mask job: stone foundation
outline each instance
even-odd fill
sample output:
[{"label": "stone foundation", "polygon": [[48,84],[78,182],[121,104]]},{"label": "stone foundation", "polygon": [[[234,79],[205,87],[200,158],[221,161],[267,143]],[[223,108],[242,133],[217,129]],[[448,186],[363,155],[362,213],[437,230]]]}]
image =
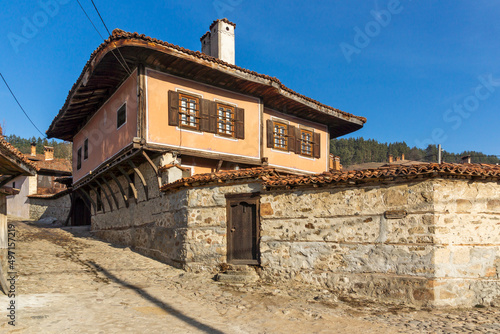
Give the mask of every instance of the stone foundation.
[{"label": "stone foundation", "polygon": [[[139,192],[139,201],[111,212],[104,200],[104,211],[92,217],[92,229],[99,238],[131,247],[142,253],[186,270],[216,272],[219,265],[227,262],[226,225],[226,194],[259,192],[261,196],[260,223],[260,253],[261,279],[277,284],[293,281],[323,287],[356,297],[366,298],[425,306],[441,306],[468,307],[480,304],[498,303],[500,293],[500,185],[495,182],[433,179],[344,187],[333,185],[328,187],[300,189],[288,191],[265,191],[258,182],[188,188],[161,194],[156,187],[150,186],[149,201],[136,177],[136,186]],[[150,184],[154,185],[155,176],[146,164],[139,166]],[[114,189],[116,196],[120,196],[118,189]]]}]

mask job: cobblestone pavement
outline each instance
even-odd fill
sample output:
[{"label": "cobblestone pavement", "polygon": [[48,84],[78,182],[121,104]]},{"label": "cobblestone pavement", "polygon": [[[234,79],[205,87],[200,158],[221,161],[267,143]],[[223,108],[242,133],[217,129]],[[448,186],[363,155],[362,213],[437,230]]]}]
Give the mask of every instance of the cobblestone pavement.
[{"label": "cobblestone pavement", "polygon": [[15,288],[16,326],[8,325],[7,310],[10,300],[7,296],[0,296],[0,332],[5,333],[243,333],[475,333],[500,333],[500,310],[496,308],[479,308],[459,310],[419,310],[399,305],[382,305],[368,302],[341,300],[328,291],[301,286],[280,287],[262,284],[228,286],[215,282],[209,274],[187,273],[138,254],[128,248],[118,247],[93,238],[88,227],[49,227],[10,218],[16,229],[16,268],[18,275]]}]

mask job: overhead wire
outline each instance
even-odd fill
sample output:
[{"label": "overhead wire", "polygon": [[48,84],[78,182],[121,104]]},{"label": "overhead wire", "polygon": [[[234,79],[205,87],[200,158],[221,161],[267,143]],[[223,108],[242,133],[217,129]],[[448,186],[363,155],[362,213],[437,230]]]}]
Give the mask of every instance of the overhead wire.
[{"label": "overhead wire", "polygon": [[41,135],[45,138],[47,138],[46,134],[43,133],[35,124],[26,112],[11,89],[3,75],[0,72],[0,76],[4,82],[14,99],[20,108],[31,123]]},{"label": "overhead wire", "polygon": [[[123,64],[122,61],[118,57],[115,52],[115,50],[111,50],[112,53],[115,57],[119,63],[129,75],[132,73],[119,49],[116,49],[120,55],[123,60]],[[76,0],[79,6],[95,30],[101,38],[101,39],[105,41],[106,40],[95,25],[92,20],[83,7],[79,0]],[[105,25],[106,29],[109,34],[109,31]],[[113,44],[116,48],[116,45],[113,41]],[[101,17],[99,13],[98,13],[100,18]]]},{"label": "overhead wire", "polygon": [[[108,28],[100,13],[95,4],[93,0],[91,0],[92,4],[93,4],[94,8],[98,15],[105,28],[109,35],[111,35],[111,33]],[[131,71],[126,62],[125,59],[121,53],[121,52],[118,48],[116,49],[122,58],[124,62],[128,69],[129,73],[131,73]]]}]

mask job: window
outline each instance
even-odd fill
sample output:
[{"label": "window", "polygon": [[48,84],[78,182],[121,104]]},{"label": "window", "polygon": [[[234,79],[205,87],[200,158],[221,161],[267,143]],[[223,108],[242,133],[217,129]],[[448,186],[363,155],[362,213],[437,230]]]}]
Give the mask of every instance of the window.
[{"label": "window", "polygon": [[82,148],[80,147],[77,152],[77,170],[81,169],[82,159]]},{"label": "window", "polygon": [[300,144],[299,148],[300,150],[300,154],[307,156],[312,156],[313,154],[313,134],[312,132],[307,130],[301,129],[300,132]]},{"label": "window", "polygon": [[117,114],[117,129],[118,129],[123,125],[126,123],[126,104],[124,104],[118,109]]},{"label": "window", "polygon": [[168,98],[169,103],[168,114],[168,125],[197,131],[206,132],[231,137],[238,139],[244,139],[245,135],[244,122],[245,114],[243,109],[236,106],[230,106],[222,102],[218,102],[205,99],[185,93],[174,91],[168,91]]},{"label": "window", "polygon": [[179,94],[179,122],[181,127],[189,128],[197,130],[199,129],[199,100],[198,98],[182,94]]},{"label": "window", "polygon": [[288,152],[292,152],[301,155],[313,158],[320,158],[320,153],[321,151],[320,146],[321,136],[319,132],[315,132],[313,129],[300,126],[298,127],[288,124],[287,121],[268,119],[267,122],[267,147],[276,149]]},{"label": "window", "polygon": [[287,132],[288,125],[282,123],[276,122],[274,122],[273,127],[274,131],[273,132],[274,148],[282,150],[288,150],[288,130]]},{"label": "window", "polygon": [[218,126],[217,130],[217,134],[221,135],[226,136],[234,137],[234,108],[232,107],[220,104],[217,104],[218,117],[217,120]]},{"label": "window", "polygon": [[83,152],[84,150],[83,156],[84,154],[84,160],[88,159],[88,139],[89,138],[85,139],[84,144],[84,148]]},{"label": "window", "polygon": [[14,188],[16,188],[16,184],[14,181],[12,184],[12,188],[16,189]]}]

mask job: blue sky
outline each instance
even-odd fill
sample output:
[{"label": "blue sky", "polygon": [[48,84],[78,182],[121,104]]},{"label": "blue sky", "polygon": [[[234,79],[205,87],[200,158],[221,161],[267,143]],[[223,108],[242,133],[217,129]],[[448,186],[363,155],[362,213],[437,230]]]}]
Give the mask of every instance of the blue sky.
[{"label": "blue sky", "polygon": [[[225,17],[236,23],[236,65],[279,78],[284,84],[298,92],[326,104],[369,119],[364,128],[350,136],[376,139],[382,142],[406,141],[408,145],[424,148],[430,143],[441,143],[448,152],[473,150],[499,155],[500,93],[500,24],[500,2],[488,0],[467,1],[463,0],[422,1],[398,0],[252,1],[245,0],[163,1],[134,0],[112,1],[94,0],[109,28],[135,31],[194,50],[200,50],[200,39],[214,19]],[[86,18],[75,0],[5,1],[2,7],[0,31],[0,69],[25,109],[43,133],[64,103],[68,93],[92,53],[102,41]],[[22,113],[4,85],[0,82],[0,121],[6,133],[26,137],[39,135]],[[80,0],[103,35],[107,36],[89,0]]]}]

